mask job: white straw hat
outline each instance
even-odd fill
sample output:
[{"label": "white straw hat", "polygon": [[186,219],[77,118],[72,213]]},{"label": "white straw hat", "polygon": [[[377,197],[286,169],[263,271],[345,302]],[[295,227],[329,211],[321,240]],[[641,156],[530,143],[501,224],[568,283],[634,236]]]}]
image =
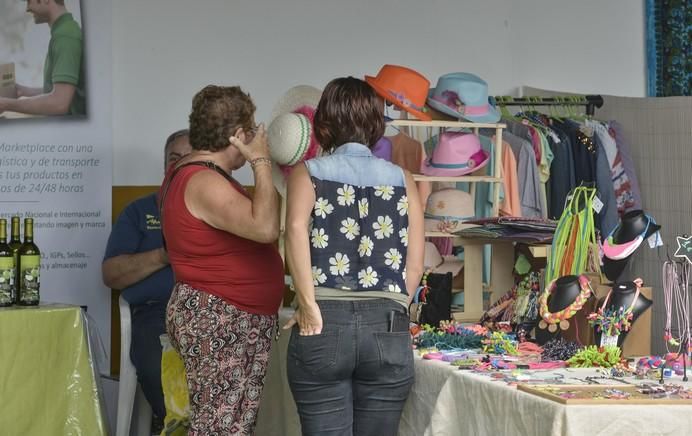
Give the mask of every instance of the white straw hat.
[{"label": "white straw hat", "polygon": [[475,210],[473,197],[469,194],[463,191],[451,188],[446,188],[432,193],[428,198],[425,213],[424,227],[426,231],[433,232],[446,232],[451,233],[473,225],[465,224],[464,221],[473,219],[475,215]]},{"label": "white straw hat", "polygon": [[282,95],[277,101],[272,109],[271,118],[273,119],[282,114],[292,112],[299,107],[306,106],[316,108],[320,100],[322,93],[322,91],[312,86],[306,85],[298,85],[291,88]]}]

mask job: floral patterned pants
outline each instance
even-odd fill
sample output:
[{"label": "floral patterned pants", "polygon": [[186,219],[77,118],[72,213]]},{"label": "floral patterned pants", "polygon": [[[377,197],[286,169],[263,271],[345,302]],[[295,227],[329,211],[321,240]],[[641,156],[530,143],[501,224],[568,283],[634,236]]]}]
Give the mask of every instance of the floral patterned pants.
[{"label": "floral patterned pants", "polygon": [[166,323],[171,342],[182,358],[185,366],[190,399],[190,429],[187,435],[253,435],[271,347],[272,332],[277,322],[277,316],[252,314],[239,309],[220,298],[193,288],[183,283],[177,283],[168,305]]}]

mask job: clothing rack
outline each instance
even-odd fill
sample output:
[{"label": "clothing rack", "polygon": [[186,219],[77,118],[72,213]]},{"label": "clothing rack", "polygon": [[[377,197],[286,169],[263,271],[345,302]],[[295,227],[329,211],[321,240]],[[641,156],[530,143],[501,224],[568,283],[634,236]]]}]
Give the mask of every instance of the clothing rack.
[{"label": "clothing rack", "polygon": [[500,96],[495,96],[494,99],[497,106],[525,106],[529,107],[534,106],[584,106],[587,115],[594,115],[595,109],[603,106],[604,101],[602,95],[585,95],[581,96],[567,96],[545,97],[522,97]]}]

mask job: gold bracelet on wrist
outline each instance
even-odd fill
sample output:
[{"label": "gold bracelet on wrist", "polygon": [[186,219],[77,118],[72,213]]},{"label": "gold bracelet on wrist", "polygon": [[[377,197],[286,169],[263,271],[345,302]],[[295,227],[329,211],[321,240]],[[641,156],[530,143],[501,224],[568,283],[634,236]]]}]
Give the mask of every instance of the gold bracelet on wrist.
[{"label": "gold bracelet on wrist", "polygon": [[260,164],[264,164],[271,165],[271,163],[272,163],[270,159],[265,157],[261,157],[250,160],[250,164],[253,169],[258,165]]}]

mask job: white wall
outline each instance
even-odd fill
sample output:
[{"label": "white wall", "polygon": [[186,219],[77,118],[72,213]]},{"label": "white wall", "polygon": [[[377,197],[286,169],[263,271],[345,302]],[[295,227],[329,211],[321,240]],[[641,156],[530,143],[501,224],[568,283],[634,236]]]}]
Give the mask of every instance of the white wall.
[{"label": "white wall", "polygon": [[[524,84],[562,90],[638,96],[644,94],[643,6],[641,0],[584,1],[558,0],[486,0],[482,2],[467,0],[321,0],[252,1],[208,0],[193,2],[182,0],[151,0],[144,2],[125,1],[113,2],[114,158],[114,185],[159,184],[162,171],[162,142],[170,132],[186,125],[192,95],[206,84],[238,84],[251,93],[258,108],[257,120],[267,122],[274,101],[286,90],[297,83],[323,87],[332,77],[373,74],[385,63],[403,64],[419,71],[434,83],[438,75],[459,70],[477,73],[489,83],[491,94],[509,94]],[[236,175],[243,184],[253,181],[246,167]]]},{"label": "white wall", "polygon": [[644,0],[523,0],[512,2],[510,18],[510,40],[515,85],[527,85],[540,88],[586,94],[592,93],[637,97],[646,97],[646,58]]}]

